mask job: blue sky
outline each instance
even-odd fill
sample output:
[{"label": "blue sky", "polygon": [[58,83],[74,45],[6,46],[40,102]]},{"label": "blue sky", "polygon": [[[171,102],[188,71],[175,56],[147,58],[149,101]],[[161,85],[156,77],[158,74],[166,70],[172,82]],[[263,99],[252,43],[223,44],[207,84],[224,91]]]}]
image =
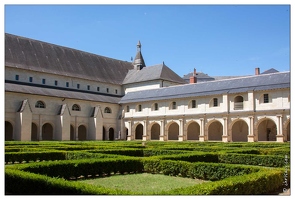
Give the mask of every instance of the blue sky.
[{"label": "blue sky", "polygon": [[121,60],[129,61],[136,53],[136,45],[139,39],[142,45],[142,53],[147,66],[158,64],[163,62],[180,76],[192,72],[194,68],[211,76],[242,75],[252,75],[256,67],[260,67],[261,72],[271,68],[281,71],[290,71],[290,5],[284,5],[54,5],[4,5],[4,32],[68,47]]}]

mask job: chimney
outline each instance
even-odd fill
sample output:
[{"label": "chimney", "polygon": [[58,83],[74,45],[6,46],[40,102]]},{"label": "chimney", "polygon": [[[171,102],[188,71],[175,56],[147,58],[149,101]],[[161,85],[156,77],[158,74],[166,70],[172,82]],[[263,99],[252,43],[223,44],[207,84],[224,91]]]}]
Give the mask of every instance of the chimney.
[{"label": "chimney", "polygon": [[194,69],[193,76],[190,77],[190,84],[195,83],[197,83],[196,71],[195,67]]},{"label": "chimney", "polygon": [[255,75],[260,75],[260,68],[255,68]]}]

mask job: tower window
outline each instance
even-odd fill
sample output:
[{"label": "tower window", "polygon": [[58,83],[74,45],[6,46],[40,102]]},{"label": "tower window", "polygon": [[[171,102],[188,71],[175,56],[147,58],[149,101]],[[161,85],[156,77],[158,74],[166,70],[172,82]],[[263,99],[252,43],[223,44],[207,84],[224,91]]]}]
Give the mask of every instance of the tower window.
[{"label": "tower window", "polygon": [[58,81],[56,79],[55,81],[55,86],[59,85],[58,84]]},{"label": "tower window", "polygon": [[79,89],[80,88],[80,84],[77,84],[77,89]]},{"label": "tower window", "polygon": [[118,92],[117,88],[115,91],[116,95]]},{"label": "tower window", "polygon": [[46,84],[46,79],[42,79],[42,84]]},{"label": "tower window", "polygon": [[100,91],[100,87],[97,87],[97,91]]},{"label": "tower window", "polygon": [[66,87],[69,87],[69,82],[66,82]]},{"label": "tower window", "polygon": [[107,93],[109,93],[109,88],[106,89]]},{"label": "tower window", "polygon": [[15,75],[15,80],[19,80],[19,75]]},{"label": "tower window", "polygon": [[90,90],[90,85],[87,85],[87,90]]},{"label": "tower window", "polygon": [[33,77],[29,77],[29,82],[33,82]]}]

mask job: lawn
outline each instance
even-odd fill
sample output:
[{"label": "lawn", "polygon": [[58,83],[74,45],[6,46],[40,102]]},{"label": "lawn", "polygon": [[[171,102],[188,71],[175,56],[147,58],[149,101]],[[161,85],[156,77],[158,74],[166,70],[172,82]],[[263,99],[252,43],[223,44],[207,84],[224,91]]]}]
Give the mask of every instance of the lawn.
[{"label": "lawn", "polygon": [[119,189],[127,190],[144,194],[151,194],[159,192],[177,188],[186,187],[207,182],[203,180],[186,178],[169,176],[158,174],[153,174],[144,173],[140,174],[116,175],[108,177],[84,180],[80,180],[86,183],[96,185],[103,186],[108,188]]}]

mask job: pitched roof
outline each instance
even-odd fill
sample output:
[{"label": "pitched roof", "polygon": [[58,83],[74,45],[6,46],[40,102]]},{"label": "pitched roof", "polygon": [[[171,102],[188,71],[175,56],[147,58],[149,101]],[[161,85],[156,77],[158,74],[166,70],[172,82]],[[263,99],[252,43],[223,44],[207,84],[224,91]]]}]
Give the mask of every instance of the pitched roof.
[{"label": "pitched roof", "polygon": [[262,74],[276,73],[279,71],[273,68],[270,69],[269,69],[261,73]]},{"label": "pitched roof", "polygon": [[[196,75],[197,78],[197,82],[211,81],[215,79],[214,78],[210,76],[209,75],[202,72],[197,72]],[[188,84],[189,83],[190,77],[194,76],[193,75],[193,72],[192,72],[190,73],[189,73],[183,76],[183,80],[184,78]]]},{"label": "pitched roof", "polygon": [[139,82],[155,80],[164,80],[179,83],[184,83],[186,82],[168,67],[163,63],[164,64],[160,64],[148,67],[145,67],[140,70],[129,70],[129,71],[125,78],[123,82],[123,84],[127,84]]},{"label": "pitched roof", "polygon": [[86,91],[78,91],[78,92],[62,89],[57,89],[47,88],[35,86],[18,84],[10,83],[5,83],[5,91],[8,92],[15,92],[29,94],[47,96],[65,98],[94,101],[101,102],[115,103],[119,103],[120,97],[108,96],[100,94],[96,94],[86,93]]},{"label": "pitched roof", "polygon": [[129,69],[133,69],[132,63],[126,61],[122,61],[73,49],[44,42],[9,34],[5,33],[5,66],[19,68],[29,70],[74,77],[108,83],[117,84],[122,84],[123,81]]},{"label": "pitched roof", "polygon": [[164,88],[147,90],[141,91],[129,92],[123,97],[119,103],[126,103],[141,102],[153,100],[176,99],[178,98],[193,97],[212,95],[217,95],[227,93],[237,93],[246,92],[250,90],[265,90],[281,88],[290,88],[290,72],[283,72],[281,73],[274,73],[270,74],[253,76],[249,76],[241,78],[237,78],[224,80],[203,82],[199,83],[182,85],[178,86],[173,86]]}]

